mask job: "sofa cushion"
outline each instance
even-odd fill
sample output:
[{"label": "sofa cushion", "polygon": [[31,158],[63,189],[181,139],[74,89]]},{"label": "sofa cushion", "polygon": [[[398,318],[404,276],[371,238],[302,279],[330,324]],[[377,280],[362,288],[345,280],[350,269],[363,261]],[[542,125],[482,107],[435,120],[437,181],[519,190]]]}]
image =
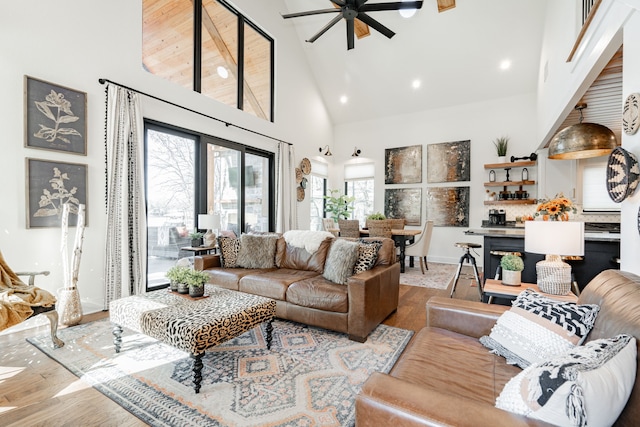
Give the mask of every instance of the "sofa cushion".
[{"label": "sofa cushion", "polygon": [[349,308],[348,291],[347,287],[333,283],[320,276],[317,276],[312,278],[293,283],[288,288],[286,292],[286,301],[299,306],[334,312],[347,313]]},{"label": "sofa cushion", "polygon": [[305,248],[296,247],[287,243],[284,237],[277,240],[277,248],[275,260],[277,267],[289,269],[313,271],[319,274],[323,272],[329,248],[334,238],[327,238],[323,240],[316,250],[312,253],[308,252]]},{"label": "sofa cushion", "polygon": [[276,243],[279,237],[276,235],[261,235],[243,234],[240,238],[240,247],[238,251],[237,266],[245,268],[271,268],[275,266]]},{"label": "sofa cushion", "polygon": [[358,243],[341,239],[336,239],[330,247],[323,274],[324,278],[335,283],[346,284],[349,277],[353,274],[353,270],[358,254]]},{"label": "sofa cushion", "polygon": [[635,381],[636,371],[636,339],[628,335],[622,334],[610,339],[599,339],[577,347],[546,362],[532,365],[510,380],[496,401],[496,407],[505,410],[558,425],[593,426],[606,426],[614,423],[626,405]]},{"label": "sofa cushion", "polygon": [[358,256],[356,262],[354,266],[353,275],[357,274],[361,272],[369,270],[374,267],[378,256],[378,252],[383,243],[379,242],[373,242],[361,241],[358,245]]},{"label": "sofa cushion", "polygon": [[218,236],[218,245],[220,249],[221,261],[222,267],[229,268],[233,268],[237,267],[237,257],[239,248],[240,240],[234,237]]},{"label": "sofa cushion", "polygon": [[239,282],[242,277],[253,274],[260,274],[269,270],[263,269],[255,269],[233,268],[226,268],[215,267],[204,270],[211,276],[210,283],[228,289],[235,290],[239,290]]},{"label": "sofa cushion", "polygon": [[456,395],[493,406],[497,397],[507,382],[521,371],[518,367],[506,364],[504,358],[490,353],[474,338],[444,329],[432,327],[425,327],[418,332],[391,371],[390,375],[408,382],[446,394]]},{"label": "sofa cushion", "polygon": [[292,283],[319,275],[315,272],[299,270],[285,269],[276,269],[257,274],[247,275],[240,279],[239,286],[239,291],[259,295],[278,300],[285,301],[287,288]]},{"label": "sofa cushion", "polygon": [[569,302],[562,302],[550,299],[530,289],[526,289],[514,301],[510,310],[502,314],[491,331],[490,335],[481,337],[480,342],[494,352],[506,358],[508,363],[512,363],[524,368],[533,363],[542,362],[556,355],[561,354],[573,347],[582,343],[593,326],[599,309],[599,305],[591,304],[584,304],[580,305]]}]

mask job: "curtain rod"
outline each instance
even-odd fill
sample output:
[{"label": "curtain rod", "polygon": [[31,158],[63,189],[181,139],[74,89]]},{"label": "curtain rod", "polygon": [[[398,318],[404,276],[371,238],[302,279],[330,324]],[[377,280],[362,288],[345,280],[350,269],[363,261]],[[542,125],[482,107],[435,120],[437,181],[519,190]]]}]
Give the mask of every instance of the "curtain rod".
[{"label": "curtain rod", "polygon": [[100,84],[110,83],[151,98],[185,110],[225,124],[228,128],[230,126],[248,132],[279,142],[282,142],[292,146],[293,144],[283,140],[237,125],[189,108],[164,99],[158,97],[132,88],[105,78],[99,78],[98,80]]}]

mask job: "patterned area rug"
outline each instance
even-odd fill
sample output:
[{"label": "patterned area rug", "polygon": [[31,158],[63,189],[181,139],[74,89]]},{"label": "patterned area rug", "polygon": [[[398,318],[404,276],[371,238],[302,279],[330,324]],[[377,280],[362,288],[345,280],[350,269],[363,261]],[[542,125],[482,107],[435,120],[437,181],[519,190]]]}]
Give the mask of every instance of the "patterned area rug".
[{"label": "patterned area rug", "polygon": [[[400,284],[424,287],[436,289],[447,289],[453,280],[458,264],[449,264],[428,262],[428,268],[423,276],[421,271],[419,261],[415,260],[414,268],[409,267],[408,259],[405,264],[405,273],[401,273],[400,278]],[[461,278],[474,277],[470,266],[464,265],[461,274]]]},{"label": "patterned area rug", "polygon": [[266,349],[262,328],[257,328],[205,353],[202,388],[199,394],[194,393],[191,381],[191,360],[187,354],[143,335],[124,329],[122,352],[116,356],[112,342],[111,325],[107,319],[58,331],[65,344],[64,348],[50,349],[50,338],[45,335],[27,340],[33,345],[148,424],[154,426],[353,426],[355,419],[355,397],[365,380],[375,371],[388,372],[412,336],[412,331],[381,325],[374,330],[365,343],[350,342],[346,335],[287,321],[275,320],[271,352]]}]

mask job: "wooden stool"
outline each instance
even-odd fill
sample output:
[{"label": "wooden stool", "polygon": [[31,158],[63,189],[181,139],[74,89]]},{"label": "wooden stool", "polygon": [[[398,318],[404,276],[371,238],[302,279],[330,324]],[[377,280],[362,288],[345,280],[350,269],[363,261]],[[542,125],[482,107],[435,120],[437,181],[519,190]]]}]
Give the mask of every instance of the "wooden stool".
[{"label": "wooden stool", "polygon": [[474,248],[479,248],[483,247],[480,244],[464,242],[459,242],[454,244],[457,247],[463,248],[465,252],[460,259],[455,276],[450,295],[450,298],[452,298],[458,281],[460,276],[461,270],[465,261],[468,261],[473,267],[475,278],[477,284],[481,302],[483,298],[482,291],[482,284],[480,280],[475,259],[470,253],[470,249]]}]

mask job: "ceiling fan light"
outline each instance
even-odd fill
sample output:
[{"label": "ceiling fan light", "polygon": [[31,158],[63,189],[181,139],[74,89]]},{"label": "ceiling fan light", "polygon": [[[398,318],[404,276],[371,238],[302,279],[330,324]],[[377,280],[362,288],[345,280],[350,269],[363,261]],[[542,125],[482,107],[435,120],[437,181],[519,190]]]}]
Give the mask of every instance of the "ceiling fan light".
[{"label": "ceiling fan light", "polygon": [[579,123],[567,127],[558,132],[553,138],[550,143],[548,153],[548,158],[553,159],[579,159],[595,157],[607,155],[618,145],[615,135],[610,129],[603,125],[592,123]]},{"label": "ceiling fan light", "polygon": [[413,17],[417,11],[417,9],[400,9],[399,12],[400,16],[407,19]]}]

